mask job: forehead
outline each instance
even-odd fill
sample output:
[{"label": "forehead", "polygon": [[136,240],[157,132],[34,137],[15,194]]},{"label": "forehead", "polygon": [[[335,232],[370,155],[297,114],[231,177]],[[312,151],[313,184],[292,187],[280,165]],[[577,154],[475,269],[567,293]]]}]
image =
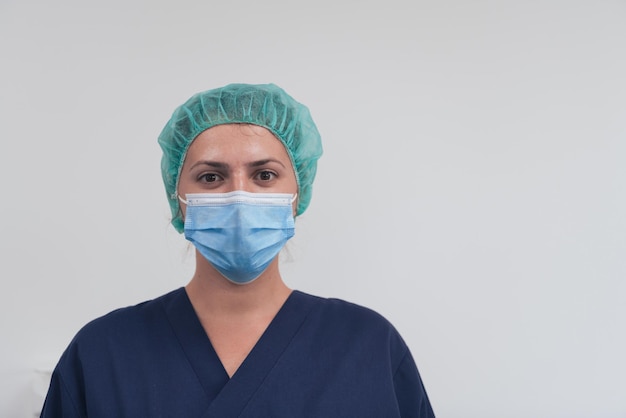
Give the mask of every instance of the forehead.
[{"label": "forehead", "polygon": [[282,142],[267,129],[260,126],[248,124],[226,124],[215,126],[204,131],[192,142],[187,152],[186,160],[201,158],[220,158],[233,159],[257,158],[261,157],[266,158],[270,157],[289,160],[288,154]]}]

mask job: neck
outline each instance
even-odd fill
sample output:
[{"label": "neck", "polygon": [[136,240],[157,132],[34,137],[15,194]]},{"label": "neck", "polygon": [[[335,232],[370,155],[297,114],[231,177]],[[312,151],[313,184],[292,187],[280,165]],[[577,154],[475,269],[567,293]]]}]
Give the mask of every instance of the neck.
[{"label": "neck", "polygon": [[286,285],[281,278],[278,267],[278,257],[276,257],[270,265],[261,275],[251,283],[242,285],[233,283],[225,278],[200,254],[196,252],[196,270],[193,277],[186,287],[187,294],[199,316],[224,317],[230,317],[265,314],[273,315],[278,311],[292,291]]}]

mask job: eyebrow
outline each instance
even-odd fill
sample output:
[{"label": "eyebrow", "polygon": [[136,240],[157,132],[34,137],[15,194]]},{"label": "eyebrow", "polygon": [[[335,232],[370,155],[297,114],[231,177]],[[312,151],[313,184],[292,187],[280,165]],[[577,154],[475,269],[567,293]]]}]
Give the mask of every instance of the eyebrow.
[{"label": "eyebrow", "polygon": [[[229,169],[229,164],[221,162],[214,161],[208,160],[202,160],[197,162],[190,167],[190,170],[198,166],[202,165],[206,165],[214,168],[221,169]],[[284,168],[286,168],[284,164],[280,161],[272,158],[259,160],[246,164],[246,165],[250,167],[257,167],[265,165],[269,163],[276,163],[280,165]]]},{"label": "eyebrow", "polygon": [[214,161],[205,160],[201,160],[193,164],[189,169],[191,170],[198,166],[203,165],[205,165],[220,169],[225,169],[229,167],[229,165],[228,164]]},{"label": "eyebrow", "polygon": [[248,164],[247,165],[251,167],[256,167],[265,165],[272,162],[276,163],[280,165],[284,168],[286,168],[284,164],[280,161],[276,159],[270,158],[269,159],[265,159],[252,162]]}]

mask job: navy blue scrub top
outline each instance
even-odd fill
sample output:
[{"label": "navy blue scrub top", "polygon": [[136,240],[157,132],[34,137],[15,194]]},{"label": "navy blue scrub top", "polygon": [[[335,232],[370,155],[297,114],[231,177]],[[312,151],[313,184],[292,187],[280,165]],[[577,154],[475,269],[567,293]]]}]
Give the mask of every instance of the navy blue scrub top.
[{"label": "navy blue scrub top", "polygon": [[408,348],[393,326],[375,311],[337,299],[323,299],[294,290],[234,376],[229,378],[210,342],[183,287],[156,299],[114,311],[89,323],[79,331],[62,356],[54,372],[41,417],[69,418],[76,417],[138,418],[159,417],[193,418],[266,417],[370,417],[375,418],[410,417],[426,418],[434,415],[418,371]]}]

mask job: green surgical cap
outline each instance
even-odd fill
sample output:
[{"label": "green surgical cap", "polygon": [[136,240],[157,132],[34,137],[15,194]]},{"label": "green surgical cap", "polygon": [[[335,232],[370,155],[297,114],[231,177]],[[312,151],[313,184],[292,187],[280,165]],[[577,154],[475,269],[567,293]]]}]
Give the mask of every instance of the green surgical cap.
[{"label": "green surgical cap", "polygon": [[283,143],[291,160],[295,173],[298,186],[298,198],[297,215],[303,214],[310,202],[312,193],[312,185],[316,173],[317,161],[322,154],[321,138],[307,107],[296,101],[281,88],[273,84],[256,85],[244,84],[231,84],[223,87],[197,93],[176,109],[159,136],[158,142],[163,152],[161,164],[162,175],[172,215],[172,224],[178,232],[182,232],[184,223],[181,215],[177,193],[177,188],[180,172],[189,146],[199,134],[213,126],[236,123],[254,124],[268,129]]}]

